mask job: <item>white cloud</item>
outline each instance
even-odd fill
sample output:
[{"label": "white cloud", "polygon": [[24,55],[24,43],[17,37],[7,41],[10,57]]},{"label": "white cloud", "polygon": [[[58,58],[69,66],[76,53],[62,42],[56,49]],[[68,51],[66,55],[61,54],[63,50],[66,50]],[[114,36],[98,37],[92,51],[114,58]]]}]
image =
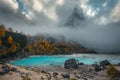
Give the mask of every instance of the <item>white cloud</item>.
[{"label": "white cloud", "polygon": [[18,8],[18,3],[14,0],[4,0],[7,4],[5,5],[9,4],[11,6],[9,7],[13,7],[11,8],[17,10],[19,7]]},{"label": "white cloud", "polygon": [[65,4],[64,3],[64,0],[56,0],[56,4],[61,5]]},{"label": "white cloud", "polygon": [[33,9],[39,12],[41,12],[43,8],[43,7],[42,3],[38,0],[33,0]]},{"label": "white cloud", "polygon": [[34,16],[35,15],[31,12],[25,13],[27,12],[22,12],[22,13],[28,20],[32,20],[32,19]]},{"label": "white cloud", "polygon": [[46,15],[52,20],[55,21],[57,21],[58,18],[56,12],[55,11],[55,7],[51,7],[51,8],[44,9],[43,11],[45,14]]},{"label": "white cloud", "polygon": [[88,3],[89,0],[81,0],[80,2],[80,6],[83,10],[86,15],[87,13],[87,16],[92,17],[94,17],[97,13],[98,12],[93,9],[92,8]]},{"label": "white cloud", "polygon": [[98,20],[98,17],[95,22],[98,24],[103,25],[105,25],[109,23],[108,17],[107,19],[106,16],[101,16]]},{"label": "white cloud", "polygon": [[119,0],[117,5],[115,7],[111,12],[110,15],[110,19],[114,22],[120,22],[120,0]]},{"label": "white cloud", "polygon": [[14,10],[14,11],[18,9],[19,8],[18,3],[14,0],[0,0],[0,3],[10,9]]}]

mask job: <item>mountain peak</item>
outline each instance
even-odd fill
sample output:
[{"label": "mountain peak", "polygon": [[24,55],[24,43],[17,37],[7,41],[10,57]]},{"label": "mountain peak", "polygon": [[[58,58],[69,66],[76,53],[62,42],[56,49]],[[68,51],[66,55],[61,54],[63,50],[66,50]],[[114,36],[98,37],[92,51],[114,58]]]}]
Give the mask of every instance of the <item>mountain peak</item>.
[{"label": "mountain peak", "polygon": [[73,7],[73,12],[72,13],[69,17],[65,24],[65,26],[68,26],[75,27],[81,24],[82,20],[83,22],[84,20],[85,19],[83,13],[77,8],[79,7],[75,7],[74,9]]}]

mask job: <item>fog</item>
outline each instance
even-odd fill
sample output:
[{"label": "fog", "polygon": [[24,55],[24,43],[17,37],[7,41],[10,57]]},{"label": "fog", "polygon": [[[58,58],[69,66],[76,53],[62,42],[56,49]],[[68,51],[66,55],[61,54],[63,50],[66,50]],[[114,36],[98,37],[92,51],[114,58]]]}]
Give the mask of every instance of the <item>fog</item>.
[{"label": "fog", "polygon": [[[4,24],[7,27],[12,27],[14,31],[22,32],[26,34],[29,34],[34,36],[40,34],[63,35],[66,39],[67,40],[73,40],[78,42],[82,45],[87,48],[93,49],[98,52],[120,52],[120,9],[119,11],[120,5],[120,0],[113,0],[115,1],[110,0],[106,0],[96,1],[96,2],[93,0],[30,0],[30,2],[29,2],[25,0],[16,0],[16,2],[15,2],[12,0],[6,1],[8,0],[1,0],[0,3],[0,24]],[[74,8],[77,8],[77,14],[79,14],[78,17],[80,16],[84,17],[84,20],[80,19],[81,18],[76,18],[76,15],[72,15],[74,14]],[[77,25],[66,25],[64,24],[68,22],[74,24],[80,23]],[[73,21],[74,17],[76,19]],[[9,5],[6,4],[9,3]],[[72,21],[72,22],[69,21],[73,20]]]}]

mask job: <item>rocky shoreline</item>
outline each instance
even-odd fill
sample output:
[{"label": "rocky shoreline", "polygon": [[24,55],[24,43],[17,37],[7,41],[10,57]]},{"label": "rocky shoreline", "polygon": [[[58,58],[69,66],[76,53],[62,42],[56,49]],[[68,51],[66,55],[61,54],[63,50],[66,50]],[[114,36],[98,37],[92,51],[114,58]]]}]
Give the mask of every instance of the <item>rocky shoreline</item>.
[{"label": "rocky shoreline", "polygon": [[[105,60],[101,62],[99,63],[101,64],[85,65],[81,63],[76,63],[74,59],[69,59],[68,61],[67,59],[64,65],[65,66],[57,66],[41,67],[24,67],[16,66],[6,63],[0,63],[0,80],[109,80],[111,79],[107,76],[106,72],[108,67],[108,65],[112,65],[106,60]],[[115,65],[115,67],[119,72],[120,70],[120,65],[118,64],[119,65]],[[120,79],[120,77],[119,75],[119,79],[115,79],[118,80]]]}]

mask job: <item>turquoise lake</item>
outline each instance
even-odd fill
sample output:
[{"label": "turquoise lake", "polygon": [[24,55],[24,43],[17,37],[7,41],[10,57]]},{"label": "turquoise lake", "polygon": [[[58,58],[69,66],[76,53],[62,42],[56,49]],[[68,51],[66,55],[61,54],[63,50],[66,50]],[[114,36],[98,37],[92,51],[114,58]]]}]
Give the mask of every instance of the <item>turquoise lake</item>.
[{"label": "turquoise lake", "polygon": [[120,54],[113,55],[109,54],[74,54],[72,55],[51,55],[37,56],[30,56],[30,57],[19,60],[11,61],[10,63],[14,65],[20,66],[33,67],[38,67],[42,66],[40,67],[44,66],[42,67],[47,66],[57,66],[64,65],[65,60],[72,58],[74,58],[78,60],[80,61],[78,62],[83,62],[85,64],[91,64],[98,63],[103,60],[107,60],[106,59],[110,61],[111,63],[115,64],[120,63]]}]

